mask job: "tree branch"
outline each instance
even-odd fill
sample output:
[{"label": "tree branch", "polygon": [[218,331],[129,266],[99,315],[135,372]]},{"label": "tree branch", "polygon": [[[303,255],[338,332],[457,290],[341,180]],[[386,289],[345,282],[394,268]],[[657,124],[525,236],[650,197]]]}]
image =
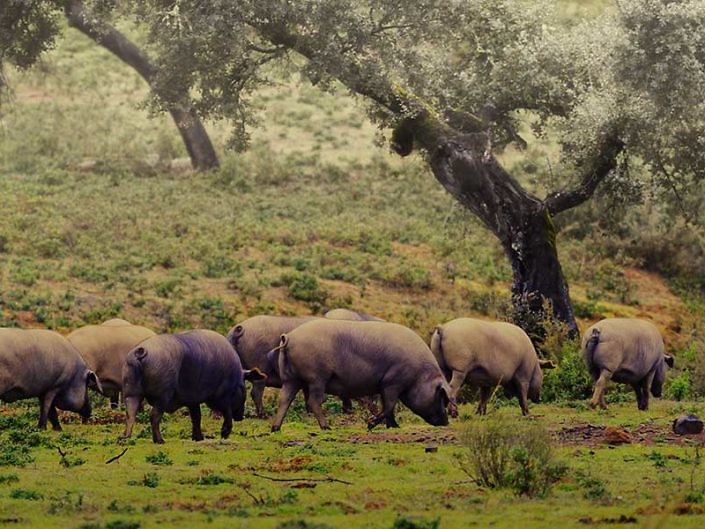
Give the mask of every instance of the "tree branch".
[{"label": "tree branch", "polygon": [[544,201],[544,205],[551,215],[556,214],[575,207],[583,203],[592,197],[600,183],[616,168],[618,155],[623,151],[624,144],[615,132],[606,138],[600,147],[598,155],[585,165],[584,172],[579,184],[572,189],[550,193]]},{"label": "tree branch", "polygon": [[332,477],[328,476],[321,478],[281,478],[263,475],[256,472],[252,472],[254,476],[277,482],[332,482],[341,483],[347,485],[352,485],[352,482],[347,481]]},{"label": "tree branch", "polygon": [[[153,91],[164,100],[170,99],[159,92],[155,82],[158,73],[156,68],[149,59],[139,48],[117,29],[101,21],[91,19],[86,12],[82,0],[69,0],[65,6],[65,14],[70,26],[78,30],[108,50],[125,63],[133,68],[148,84]],[[191,159],[193,167],[199,170],[208,170],[217,167],[219,163],[217,155],[204,126],[199,117],[189,103],[175,103],[171,102],[166,106],[179,131]],[[188,101],[190,97],[186,94],[179,94],[182,101]]]}]

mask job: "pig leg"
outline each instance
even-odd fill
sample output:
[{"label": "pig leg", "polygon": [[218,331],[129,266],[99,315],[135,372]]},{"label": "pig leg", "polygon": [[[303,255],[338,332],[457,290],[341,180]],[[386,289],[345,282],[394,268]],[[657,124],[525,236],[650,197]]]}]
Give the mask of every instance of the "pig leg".
[{"label": "pig leg", "polygon": [[59,391],[59,388],[56,388],[49,391],[40,397],[40,413],[38,425],[38,428],[42,430],[46,430],[48,415],[55,399]]},{"label": "pig leg", "polygon": [[602,409],[606,409],[606,405],[604,400],[604,396],[608,382],[609,382],[612,376],[611,372],[607,370],[602,370],[598,379],[595,385],[593,395],[589,406],[593,409],[599,405]]},{"label": "pig leg", "polygon": [[62,428],[58,418],[56,407],[52,405],[49,410],[48,415],[48,420],[51,422],[53,431],[62,431]]},{"label": "pig leg", "polygon": [[197,441],[202,441],[204,438],[201,428],[201,418],[202,418],[200,405],[196,405],[190,406],[188,408],[192,424],[192,440]]},{"label": "pig leg", "polygon": [[399,390],[394,386],[386,386],[381,394],[382,404],[383,409],[382,412],[372,417],[368,422],[368,430],[372,429],[383,422],[388,428],[399,427],[394,415],[394,409],[399,397]]},{"label": "pig leg", "polygon": [[257,417],[261,419],[266,418],[266,414],[264,410],[263,403],[263,397],[265,386],[264,382],[257,381],[252,383],[252,387],[250,393],[252,399],[255,405]]},{"label": "pig leg", "polygon": [[492,389],[488,387],[480,387],[480,397],[478,407],[476,411],[477,415],[486,415],[487,409],[487,404],[492,393]]},{"label": "pig leg", "polygon": [[226,440],[230,435],[232,431],[233,423],[233,410],[231,406],[223,406],[223,424],[221,428],[221,437]]},{"label": "pig leg", "polygon": [[321,429],[326,430],[330,429],[330,427],[324,413],[321,405],[325,398],[325,386],[319,384],[315,385],[309,385],[308,389],[307,404],[309,408],[316,418]]},{"label": "pig leg", "polygon": [[527,416],[529,414],[528,403],[528,384],[524,383],[515,382],[519,401],[523,416]]},{"label": "pig leg", "polygon": [[123,436],[128,439],[132,434],[133,429],[136,422],[136,416],[139,409],[142,403],[142,399],[138,397],[124,397],[125,402],[127,419],[126,420],[126,427]]},{"label": "pig leg", "polygon": [[649,389],[651,385],[656,372],[652,371],[639,383],[640,388],[642,397],[638,402],[638,408],[643,411],[648,409],[649,401]]},{"label": "pig leg", "polygon": [[[159,407],[155,405],[152,410],[150,418],[152,433],[153,442],[157,444],[164,444],[164,440],[161,434],[160,429],[160,422],[163,415],[163,411]],[[199,420],[200,418],[200,409],[199,411]]]},{"label": "pig leg", "polygon": [[290,382],[286,382],[282,384],[282,388],[280,392],[279,399],[278,409],[272,423],[271,430],[273,432],[279,431],[284,418],[289,408],[300,388],[298,384]]},{"label": "pig leg", "polygon": [[451,389],[451,400],[455,401],[460,390],[464,382],[466,377],[466,373],[458,370],[453,370],[451,379],[449,384]]},{"label": "pig leg", "polygon": [[350,414],[354,413],[353,412],[353,407],[352,400],[349,398],[343,398],[341,399],[342,403],[342,409],[343,413]]},{"label": "pig leg", "polygon": [[110,401],[110,408],[114,410],[118,409],[119,407],[119,399],[118,394],[114,394],[109,397]]}]

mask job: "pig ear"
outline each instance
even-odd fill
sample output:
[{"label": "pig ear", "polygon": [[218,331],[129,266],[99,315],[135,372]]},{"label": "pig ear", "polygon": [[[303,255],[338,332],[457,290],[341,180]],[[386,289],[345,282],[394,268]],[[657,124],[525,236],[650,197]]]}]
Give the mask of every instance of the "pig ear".
[{"label": "pig ear", "polygon": [[265,380],[267,377],[267,375],[263,373],[257,368],[253,368],[252,370],[244,370],[243,372],[244,376],[244,380],[254,381],[261,380]]},{"label": "pig ear", "polygon": [[135,357],[139,360],[140,360],[144,359],[147,355],[147,353],[144,347],[138,347],[134,352]]},{"label": "pig ear", "polygon": [[452,398],[450,393],[450,389],[446,385],[441,383],[437,388],[437,393],[440,393],[444,406],[448,411],[452,418],[457,418],[457,406],[456,402]]},{"label": "pig ear", "polygon": [[668,354],[664,354],[664,360],[667,365],[672,368],[674,367],[675,361],[673,356]]},{"label": "pig ear", "polygon": [[86,381],[87,387],[96,391],[101,394],[105,394],[104,393],[103,389],[98,377],[95,372],[89,370],[86,375]]},{"label": "pig ear", "polygon": [[242,325],[238,324],[232,329],[230,333],[230,337],[237,339],[238,339],[242,336],[244,332],[244,328]]},{"label": "pig ear", "polygon": [[541,369],[554,369],[557,367],[551,360],[543,359],[539,359],[539,365]]}]

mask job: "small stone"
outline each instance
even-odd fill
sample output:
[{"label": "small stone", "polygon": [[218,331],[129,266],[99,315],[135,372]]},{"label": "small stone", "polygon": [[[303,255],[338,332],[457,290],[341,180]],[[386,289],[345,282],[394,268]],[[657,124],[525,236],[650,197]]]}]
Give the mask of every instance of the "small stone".
[{"label": "small stone", "polygon": [[438,446],[436,445],[429,445],[425,447],[425,452],[428,453],[434,453],[438,452]]},{"label": "small stone", "polygon": [[631,437],[629,433],[623,429],[615,427],[607,427],[604,432],[604,442],[610,445],[614,445],[627,444],[631,443]]},{"label": "small stone", "polygon": [[702,433],[704,425],[702,420],[700,420],[695,414],[683,414],[674,420],[673,425],[673,432],[679,435],[694,435]]},{"label": "small stone", "polygon": [[169,170],[173,173],[183,173],[187,172],[192,171],[193,168],[192,163],[190,158],[177,158],[171,160],[169,164]]},{"label": "small stone", "polygon": [[160,161],[160,157],[159,155],[155,153],[150,153],[152,154],[149,154],[143,158],[143,163],[148,167],[154,169],[159,165]]},{"label": "small stone", "polygon": [[90,172],[96,169],[98,165],[98,161],[94,159],[88,158],[83,160],[76,165],[76,170],[83,172]]}]

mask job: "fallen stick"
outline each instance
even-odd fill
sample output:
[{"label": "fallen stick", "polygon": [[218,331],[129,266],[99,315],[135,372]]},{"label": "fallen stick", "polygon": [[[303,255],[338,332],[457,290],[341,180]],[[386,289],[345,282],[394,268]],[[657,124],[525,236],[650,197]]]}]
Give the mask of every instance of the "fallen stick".
[{"label": "fallen stick", "polygon": [[328,476],[321,478],[281,478],[263,475],[253,471],[253,475],[262,478],[277,482],[299,482],[303,481],[310,482],[335,482],[344,484],[349,485],[354,484],[351,482]]},{"label": "fallen stick", "polygon": [[128,450],[128,448],[125,448],[121,453],[107,460],[105,464],[109,464],[120,459]]}]

